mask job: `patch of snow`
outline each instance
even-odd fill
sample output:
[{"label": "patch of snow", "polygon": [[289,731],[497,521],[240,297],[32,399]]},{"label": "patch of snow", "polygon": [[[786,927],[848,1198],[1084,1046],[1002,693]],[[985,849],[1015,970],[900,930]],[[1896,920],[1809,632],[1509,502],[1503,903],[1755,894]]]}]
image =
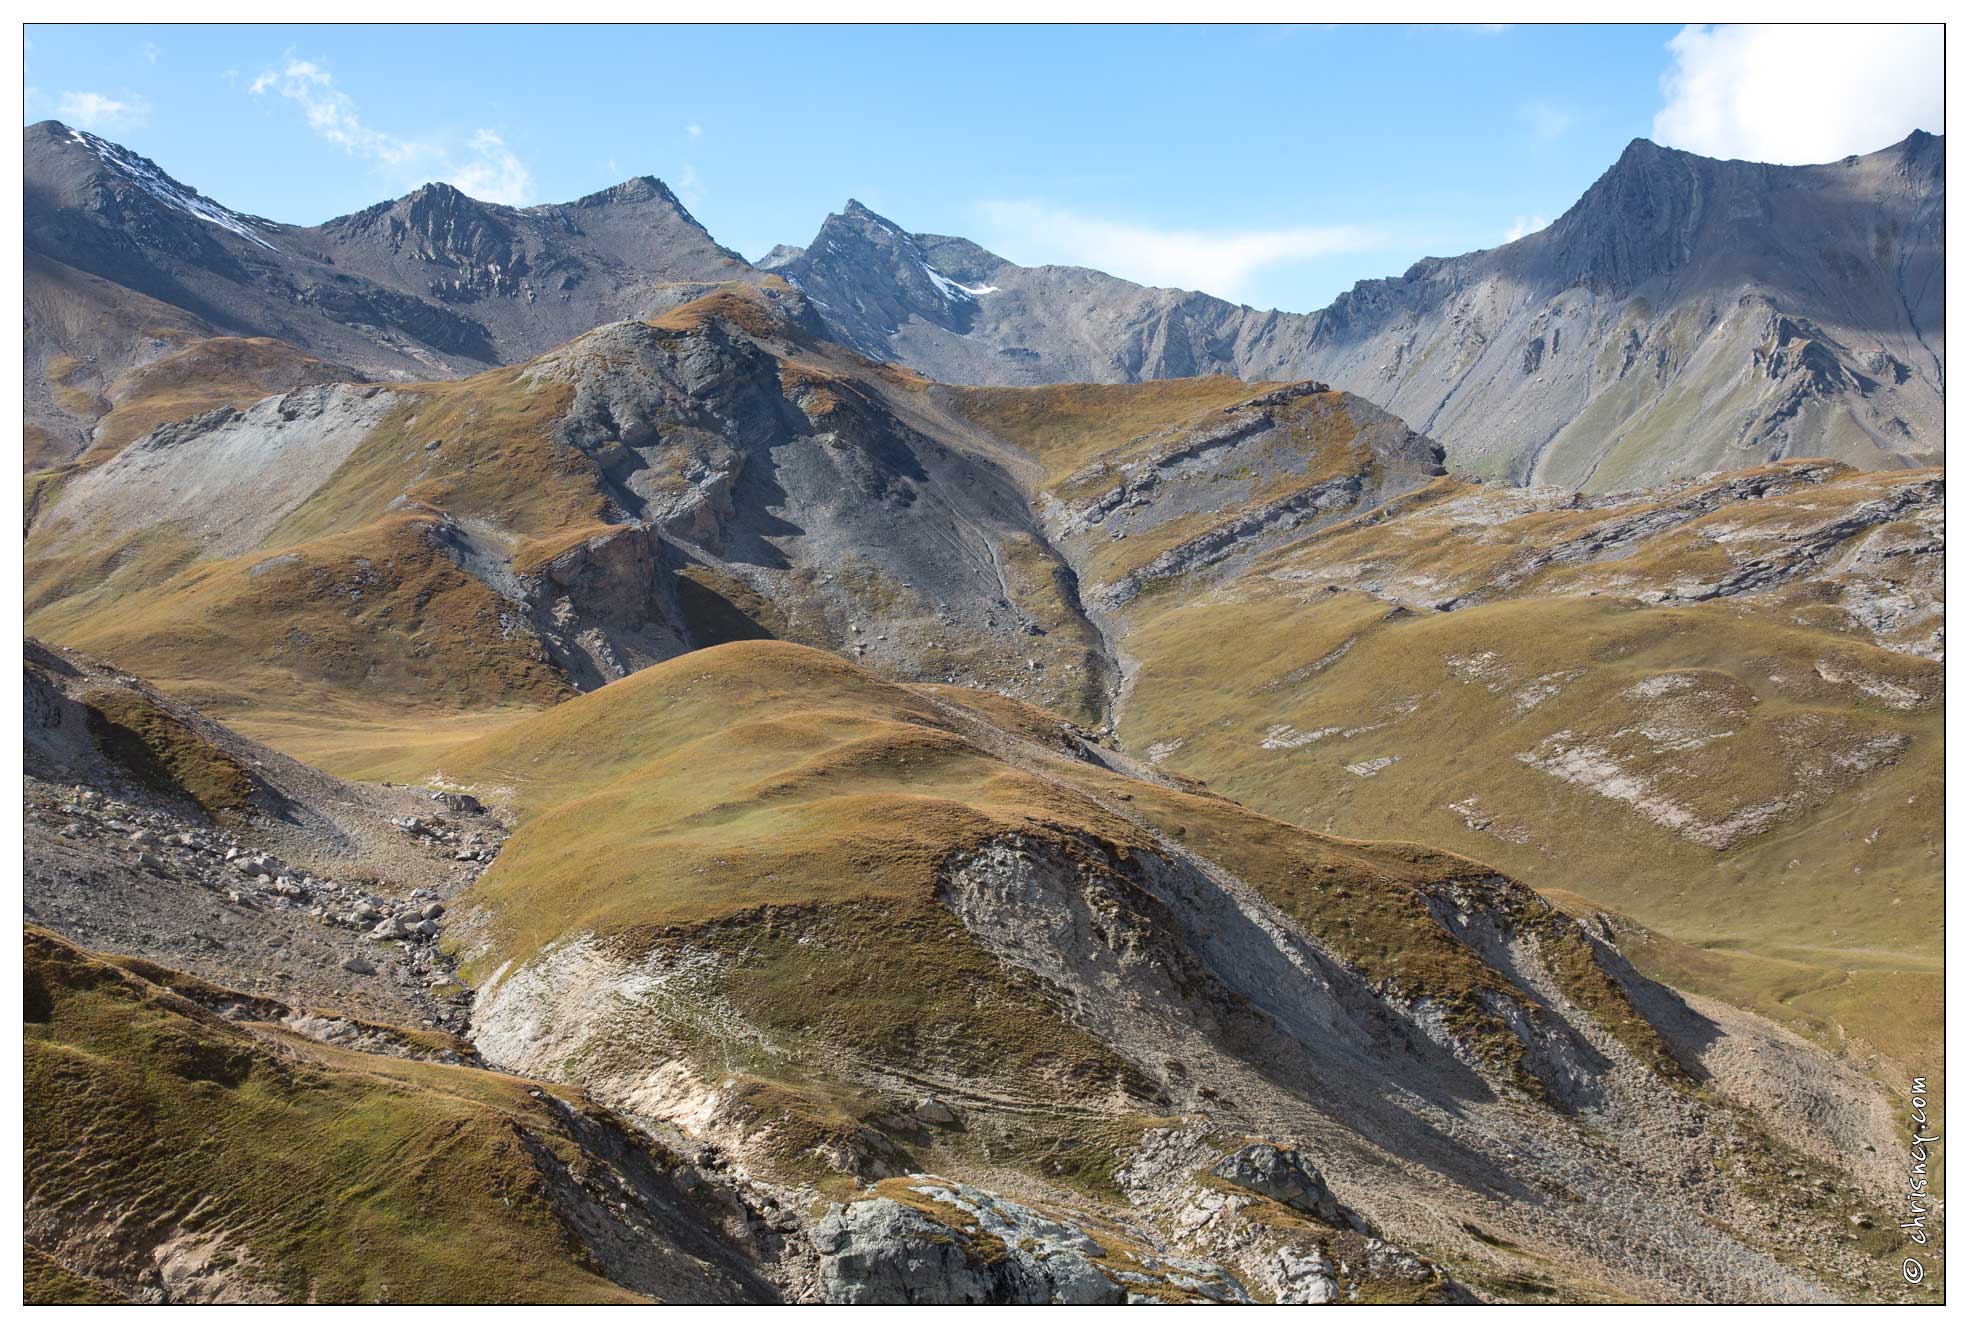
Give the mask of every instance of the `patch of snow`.
[{"label": "patch of snow", "polygon": [[999,291],[997,287],[983,284],[967,285],[954,281],[925,263],[918,262],[921,268],[946,299],[954,303],[962,301],[975,302],[977,297]]},{"label": "patch of snow", "polygon": [[268,250],[278,252],[275,246],[260,235],[242,215],[234,213],[212,200],[183,187],[149,163],[98,137],[70,129],[72,139],[90,149],[106,164],[120,172],[161,203],[238,235]]}]

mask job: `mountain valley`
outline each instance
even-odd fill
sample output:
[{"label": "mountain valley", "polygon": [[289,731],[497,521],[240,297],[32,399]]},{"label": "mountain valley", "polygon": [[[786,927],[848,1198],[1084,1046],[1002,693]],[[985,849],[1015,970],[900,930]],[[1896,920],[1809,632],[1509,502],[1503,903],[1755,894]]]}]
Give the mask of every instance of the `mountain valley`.
[{"label": "mountain valley", "polygon": [[755,265],[717,244],[666,185],[647,176],[570,204],[509,209],[440,185],[310,228],[237,213],[101,137],[49,121],[28,127],[24,883],[29,1301],[1009,1304],[1815,1302],[1939,1299],[1901,1280],[1907,1077],[1942,1081],[1944,582],[1940,138],[1812,168],[1715,161],[1639,142],[1554,225],[1499,249],[1421,263],[1308,316],[1259,311],[1075,268],[1019,267],[959,238],[911,234],[856,203]]}]

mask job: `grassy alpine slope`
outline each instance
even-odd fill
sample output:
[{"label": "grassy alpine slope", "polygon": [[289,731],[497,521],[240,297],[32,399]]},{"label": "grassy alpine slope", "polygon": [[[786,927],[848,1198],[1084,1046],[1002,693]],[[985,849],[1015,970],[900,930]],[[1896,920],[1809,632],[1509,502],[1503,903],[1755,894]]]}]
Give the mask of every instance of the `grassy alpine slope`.
[{"label": "grassy alpine slope", "polygon": [[27,547],[30,628],[109,656],[288,750],[373,776],[439,775],[509,809],[518,829],[444,926],[475,997],[474,1036],[495,1065],[581,1086],[621,1112],[687,1126],[790,1195],[862,1202],[868,1182],[936,1172],[1150,1232],[1195,1198],[1125,1180],[1123,1162],[1183,1138],[1203,1169],[1222,1134],[1299,1138],[1377,1230],[1498,1294],[1795,1300],[1876,1290],[1875,1250],[1842,1217],[1880,1200],[1877,1086],[1769,1024],[1649,981],[1663,977],[1905,1066],[1929,1047],[1880,1017],[1886,1000],[1930,1001],[1939,965],[1920,923],[1939,898],[1939,476],[1792,462],[1605,500],[1442,477],[1440,449],[1383,411],[1319,385],[1201,380],[1105,388],[947,389],[814,341],[772,288],[721,291],[650,321],[611,324],[531,362],[447,384],[307,386],[167,439],[155,432],[43,491]]},{"label": "grassy alpine slope", "polygon": [[33,927],[26,932],[25,1188],[30,1300],[74,1301],[79,1288],[109,1300],[615,1303],[658,1298],[753,1300],[762,1288],[710,1233],[643,1232],[652,1249],[636,1270],[608,1272],[584,1239],[587,1191],[608,1167],[588,1152],[593,1136],[630,1137],[572,1089],[536,1095],[525,1082],[487,1071],[349,1051],[267,1024],[242,1024],[212,1015],[204,1004],[237,997],[147,963],[93,955]]},{"label": "grassy alpine slope", "polygon": [[[1708,1054],[1745,1036],[1689,1014],[1712,1033],[1691,1043],[1669,999],[1559,910],[1480,863],[1416,846],[1336,839],[1269,819],[1179,781],[1154,782],[1074,726],[1000,697],[887,682],[838,657],[782,642],[716,646],[655,666],[448,753],[440,775],[512,807],[521,823],[494,868],[457,902],[447,934],[477,995],[474,1036],[500,1064],[582,1083],[619,1110],[688,1120],[767,1179],[842,1198],[895,1173],[971,1176],[983,1166],[1024,1197],[1135,1212],[1114,1171],[1145,1132],[1205,1117],[1232,1131],[1321,1135],[1322,1168],[1395,1237],[1472,1276],[1515,1264],[1456,1228],[1458,1216],[1548,1260],[1578,1257],[1610,1287],[1653,1287],[1635,1255],[1659,1235],[1614,1237],[1595,1216],[1664,1162],[1638,1134],[1597,1165],[1611,1191],[1562,1209],[1594,1232],[1554,1242],[1550,1200],[1499,1205],[1467,1187],[1471,1157],[1518,1168],[1446,1118],[1418,1136],[1411,1095],[1570,1156],[1573,1112],[1689,1115],[1748,1143],[1734,1080]],[[1754,1258],[1737,1245],[1734,1201],[1705,1189],[1672,1222],[1690,1225],[1715,1283],[1837,1276],[1824,1228]],[[927,1126],[914,1106],[927,1089],[953,1107],[961,1127]]]},{"label": "grassy alpine slope", "polygon": [[1549,491],[1497,491],[1449,480],[1280,549],[1213,594],[1144,603],[1124,649],[1141,661],[1119,725],[1126,744],[1257,808],[1342,835],[1407,835],[1479,856],[1543,889],[1574,892],[1714,955],[1763,957],[1754,1005],[1782,1006],[1835,1043],[1854,1036],[1903,1065],[1932,1061],[1939,1026],[1914,1036],[1891,996],[1926,1005],[1940,988],[1941,730],[1939,474],[1860,475],[1821,463],[1795,463],[1586,507]]}]

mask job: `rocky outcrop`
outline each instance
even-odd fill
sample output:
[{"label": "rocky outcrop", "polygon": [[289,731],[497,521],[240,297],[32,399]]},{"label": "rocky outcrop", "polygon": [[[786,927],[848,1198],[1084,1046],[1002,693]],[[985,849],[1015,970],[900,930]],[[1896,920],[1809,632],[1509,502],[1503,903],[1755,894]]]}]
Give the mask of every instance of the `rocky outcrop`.
[{"label": "rocky outcrop", "polygon": [[817,1273],[822,1300],[838,1305],[1103,1305],[1169,1302],[1237,1302],[1248,1300],[1234,1277],[1221,1268],[1195,1261],[1160,1256],[1111,1231],[1096,1237],[1083,1227],[964,1184],[928,1176],[910,1176],[885,1185],[885,1195],[832,1206],[811,1233],[821,1256]]},{"label": "rocky outcrop", "polygon": [[1230,1153],[1211,1170],[1213,1175],[1333,1225],[1345,1221],[1343,1210],[1322,1177],[1297,1152],[1269,1142],[1256,1142]]}]

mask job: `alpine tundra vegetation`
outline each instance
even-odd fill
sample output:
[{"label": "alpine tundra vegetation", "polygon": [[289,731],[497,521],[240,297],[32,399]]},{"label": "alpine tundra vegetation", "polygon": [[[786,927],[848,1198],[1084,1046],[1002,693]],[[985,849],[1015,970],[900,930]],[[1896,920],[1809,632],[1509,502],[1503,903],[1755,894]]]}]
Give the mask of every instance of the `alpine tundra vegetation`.
[{"label": "alpine tundra vegetation", "polygon": [[91,129],[48,120],[25,128],[24,1277],[29,1302],[1132,1303],[1833,1302],[1940,1299],[1937,1238],[1925,1282],[1904,1277],[1905,1084],[1941,1085],[1943,696],[1943,139],[1928,133],[1822,166],[1763,166],[1636,142],[1555,223],[1506,244],[1358,284],[1323,311],[1285,314],[1070,266],[1024,266],[847,202],[809,243],[749,263],[647,175],[562,205],[507,206],[438,183],[312,227],[239,212]]}]

